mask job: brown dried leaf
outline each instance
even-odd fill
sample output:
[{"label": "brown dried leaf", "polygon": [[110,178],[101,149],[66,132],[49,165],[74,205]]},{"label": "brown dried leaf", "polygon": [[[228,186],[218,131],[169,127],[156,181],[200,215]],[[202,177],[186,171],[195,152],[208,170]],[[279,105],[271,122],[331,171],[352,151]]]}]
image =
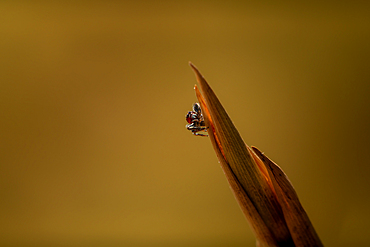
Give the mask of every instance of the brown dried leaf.
[{"label": "brown dried leaf", "polygon": [[202,109],[211,142],[231,188],[243,212],[255,233],[258,246],[322,246],[321,242],[311,224],[306,213],[302,207],[294,190],[286,176],[280,168],[255,148],[252,149],[245,144],[242,138],[215,94],[206,81],[195,66],[190,63],[202,91],[202,94],[196,85],[195,88],[196,94]]},{"label": "brown dried leaf", "polygon": [[279,204],[274,191],[266,169],[261,161],[255,162],[256,157],[251,157],[250,149],[244,142],[225,110],[214,93],[196,67],[190,63],[196,75],[199,84],[202,90],[202,95],[199,91],[197,87],[195,88],[197,96],[203,111],[210,138],[223,169],[236,198],[244,213],[255,232],[261,246],[294,246],[290,233],[286,224]]}]

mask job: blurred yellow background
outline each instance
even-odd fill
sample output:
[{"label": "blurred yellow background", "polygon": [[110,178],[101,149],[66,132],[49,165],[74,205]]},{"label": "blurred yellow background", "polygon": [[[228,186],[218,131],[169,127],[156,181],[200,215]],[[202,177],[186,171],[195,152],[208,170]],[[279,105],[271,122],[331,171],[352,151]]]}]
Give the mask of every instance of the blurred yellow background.
[{"label": "blurred yellow background", "polygon": [[192,61],[200,70],[213,88],[247,143],[258,147],[283,168],[292,182],[321,239],[326,246],[370,246],[369,156],[370,142],[370,5],[368,1],[312,2],[301,5],[293,2],[187,1],[0,1],[0,246],[255,246],[255,239],[231,192],[208,139],[191,135],[185,128],[185,115],[196,99],[193,87],[196,81],[187,61]]}]

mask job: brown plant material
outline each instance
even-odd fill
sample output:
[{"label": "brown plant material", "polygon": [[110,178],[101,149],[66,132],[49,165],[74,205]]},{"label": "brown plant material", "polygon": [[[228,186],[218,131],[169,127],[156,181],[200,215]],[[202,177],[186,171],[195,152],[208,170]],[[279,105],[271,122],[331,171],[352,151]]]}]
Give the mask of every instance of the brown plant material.
[{"label": "brown plant material", "polygon": [[301,204],[300,203],[292,185],[286,176],[280,168],[257,149],[248,147],[245,143],[228,115],[215,94],[206,81],[195,66],[190,63],[190,65],[194,71],[202,92],[195,86],[196,95],[202,110],[210,139],[225,175],[234,194],[244,214],[251,226],[257,238],[257,246],[323,246]]}]

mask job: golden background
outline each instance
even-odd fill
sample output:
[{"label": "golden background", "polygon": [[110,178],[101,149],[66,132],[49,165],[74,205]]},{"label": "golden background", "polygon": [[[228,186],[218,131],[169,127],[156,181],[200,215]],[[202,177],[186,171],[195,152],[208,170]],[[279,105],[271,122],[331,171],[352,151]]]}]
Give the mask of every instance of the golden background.
[{"label": "golden background", "polygon": [[289,2],[185,1],[0,1],[0,246],[255,246],[255,239],[231,192],[208,139],[191,135],[185,128],[185,115],[196,99],[193,87],[196,81],[187,61],[192,61],[200,70],[213,88],[247,143],[258,147],[283,168],[294,185],[302,202],[325,246],[370,246],[369,156],[370,144],[370,5],[368,1],[342,1],[299,3]]}]

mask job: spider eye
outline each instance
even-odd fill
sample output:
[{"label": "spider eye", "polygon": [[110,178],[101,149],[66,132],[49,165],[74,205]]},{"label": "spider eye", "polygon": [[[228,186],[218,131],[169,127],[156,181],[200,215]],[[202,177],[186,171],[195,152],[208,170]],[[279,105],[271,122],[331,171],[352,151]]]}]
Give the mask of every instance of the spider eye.
[{"label": "spider eye", "polygon": [[192,116],[191,112],[188,112],[187,116],[186,114],[186,120],[190,125],[192,123],[191,114]]},{"label": "spider eye", "polygon": [[201,109],[199,103],[195,103],[193,106],[193,110],[198,113],[201,113]]}]

